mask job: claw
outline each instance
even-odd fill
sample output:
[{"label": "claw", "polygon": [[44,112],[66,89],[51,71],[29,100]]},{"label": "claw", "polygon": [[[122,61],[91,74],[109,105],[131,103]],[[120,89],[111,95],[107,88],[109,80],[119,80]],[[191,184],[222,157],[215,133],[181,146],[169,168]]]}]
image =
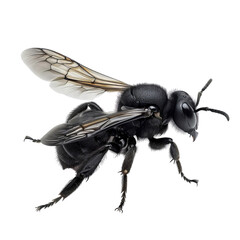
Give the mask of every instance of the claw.
[{"label": "claw", "polygon": [[193,179],[195,180],[190,180],[190,183],[193,182],[198,186],[198,184],[199,180]]},{"label": "claw", "polygon": [[119,207],[115,209],[115,211],[119,211],[119,212],[123,213],[123,211],[121,207]]},{"label": "claw", "polygon": [[189,182],[187,183],[191,183],[194,182],[198,187],[198,180],[195,179],[191,180],[185,177],[183,173],[181,173],[181,175],[185,181]]}]

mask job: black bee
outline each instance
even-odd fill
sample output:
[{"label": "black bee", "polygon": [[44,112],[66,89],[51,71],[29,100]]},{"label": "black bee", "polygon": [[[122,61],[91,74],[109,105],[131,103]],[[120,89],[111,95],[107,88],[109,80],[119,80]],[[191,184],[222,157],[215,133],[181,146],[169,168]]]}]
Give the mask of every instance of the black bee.
[{"label": "black bee", "polygon": [[196,103],[185,91],[175,91],[168,96],[166,92],[161,86],[154,84],[140,84],[132,86],[120,81],[101,74],[86,67],[61,54],[50,50],[38,48],[26,49],[22,54],[22,59],[36,75],[45,80],[50,81],[50,85],[54,90],[67,95],[87,99],[92,98],[106,91],[118,91],[122,92],[120,98],[119,96],[117,111],[113,113],[105,113],[100,106],[93,102],[83,103],[71,112],[68,117],[66,123],[61,124],[53,128],[40,139],[34,139],[28,136],[24,138],[50,146],[56,146],[57,154],[59,160],[63,168],[73,168],[76,172],[76,176],[68,183],[54,200],[50,203],[38,206],[37,210],[48,207],[67,197],[78,188],[84,179],[88,179],[94,172],[108,150],[126,155],[121,170],[122,178],[121,201],[116,210],[122,211],[123,206],[125,202],[127,189],[127,176],[130,171],[137,149],[136,144],[136,139],[148,139],[150,148],[155,149],[160,149],[169,144],[172,160],[176,163],[179,173],[183,179],[190,183],[193,182],[197,184],[199,180],[187,178],[184,174],[179,158],[179,152],[177,146],[170,137],[156,138],[155,135],[161,135],[166,132],[169,123],[172,119],[179,129],[191,135],[194,141],[197,137],[198,117],[198,112],[203,110],[220,114],[224,116],[229,120],[229,116],[225,112],[207,107],[197,108],[203,91],[208,87],[212,80],[210,79],[198,94]]}]

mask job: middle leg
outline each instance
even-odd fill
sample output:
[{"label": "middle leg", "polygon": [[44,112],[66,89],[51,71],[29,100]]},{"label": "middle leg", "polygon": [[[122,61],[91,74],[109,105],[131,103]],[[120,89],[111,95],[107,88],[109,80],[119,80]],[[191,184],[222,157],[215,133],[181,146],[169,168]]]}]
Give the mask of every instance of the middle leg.
[{"label": "middle leg", "polygon": [[136,146],[136,141],[134,137],[132,137],[128,139],[128,145],[127,150],[124,161],[122,165],[121,174],[122,174],[122,178],[121,201],[119,205],[115,210],[122,212],[123,212],[122,208],[123,208],[126,198],[127,188],[127,175],[130,171],[133,161],[137,149]]}]

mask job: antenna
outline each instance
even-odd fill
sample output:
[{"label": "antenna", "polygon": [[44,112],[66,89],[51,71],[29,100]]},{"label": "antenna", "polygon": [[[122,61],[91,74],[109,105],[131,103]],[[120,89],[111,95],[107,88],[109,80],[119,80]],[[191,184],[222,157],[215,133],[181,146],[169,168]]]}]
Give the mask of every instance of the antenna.
[{"label": "antenna", "polygon": [[212,80],[211,78],[205,85],[202,89],[198,94],[197,98],[196,107],[197,107],[200,101],[203,91],[205,91],[210,84],[211,84]]}]

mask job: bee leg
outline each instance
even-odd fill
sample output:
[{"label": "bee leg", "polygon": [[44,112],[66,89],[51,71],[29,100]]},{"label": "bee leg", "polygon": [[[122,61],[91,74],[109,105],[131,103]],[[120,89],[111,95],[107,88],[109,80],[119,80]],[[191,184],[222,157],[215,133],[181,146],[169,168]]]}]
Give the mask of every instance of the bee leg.
[{"label": "bee leg", "polygon": [[71,194],[71,193],[77,189],[82,182],[84,178],[84,177],[80,175],[81,176],[77,176],[70,181],[59,194],[59,196],[51,201],[51,202],[36,207],[36,210],[39,211],[44,208],[47,208],[55,204],[60,200],[65,198]]},{"label": "bee leg", "polygon": [[[80,105],[70,113],[67,119],[67,121],[71,120],[73,117],[82,112],[86,110],[87,110],[88,106],[91,110],[103,111],[100,106],[99,107],[96,103],[92,102],[88,102]],[[41,143],[41,140],[39,139],[33,139],[32,137],[28,136],[27,135],[24,139],[24,141],[27,140],[31,140],[33,142],[37,143]]]},{"label": "bee leg", "polygon": [[71,112],[68,117],[67,120],[68,121],[78,114],[85,111],[85,109],[86,111],[88,107],[92,110],[94,110],[103,111],[100,106],[99,107],[96,103],[92,102],[86,102],[88,103],[84,103],[80,105]]},{"label": "bee leg", "polygon": [[128,140],[128,146],[124,161],[122,165],[121,174],[122,174],[122,178],[121,201],[119,205],[115,210],[122,212],[123,212],[122,208],[123,208],[126,198],[127,188],[127,175],[130,171],[133,161],[137,149],[136,146],[136,141],[133,137]]},{"label": "bee leg", "polygon": [[181,163],[179,159],[180,158],[179,151],[176,144],[172,141],[171,140],[170,153],[172,157],[172,160],[170,160],[175,162],[173,163],[176,163],[178,170],[179,173],[184,180],[190,183],[193,182],[197,184],[198,184],[198,180],[194,179],[191,180],[186,177],[185,176],[183,172],[182,173],[182,168]]},{"label": "bee leg", "polygon": [[86,159],[79,167],[75,169],[77,173],[75,177],[63,188],[58,197],[54,199],[50,202],[46,204],[36,207],[36,210],[39,211],[44,208],[47,208],[53,205],[59,201],[59,200],[64,199],[74,192],[80,185],[85,178],[88,179],[94,172],[98,166],[105,154],[109,149],[111,149],[112,144],[110,143],[100,148],[95,151],[88,157]]},{"label": "bee leg", "polygon": [[182,169],[181,163],[179,159],[180,157],[179,151],[177,146],[173,141],[171,138],[163,138],[155,139],[157,138],[152,138],[148,140],[150,141],[149,146],[153,149],[158,150],[163,148],[168,144],[170,144],[170,154],[174,163],[176,163],[178,170],[179,173],[184,180],[190,183],[193,182],[197,184],[198,184],[198,180],[195,179],[191,180],[186,177],[183,172]]},{"label": "bee leg", "polygon": [[27,135],[24,139],[24,142],[27,138],[27,140],[31,140],[33,142],[39,143],[42,141],[39,139],[33,139],[32,137],[28,136]]}]

